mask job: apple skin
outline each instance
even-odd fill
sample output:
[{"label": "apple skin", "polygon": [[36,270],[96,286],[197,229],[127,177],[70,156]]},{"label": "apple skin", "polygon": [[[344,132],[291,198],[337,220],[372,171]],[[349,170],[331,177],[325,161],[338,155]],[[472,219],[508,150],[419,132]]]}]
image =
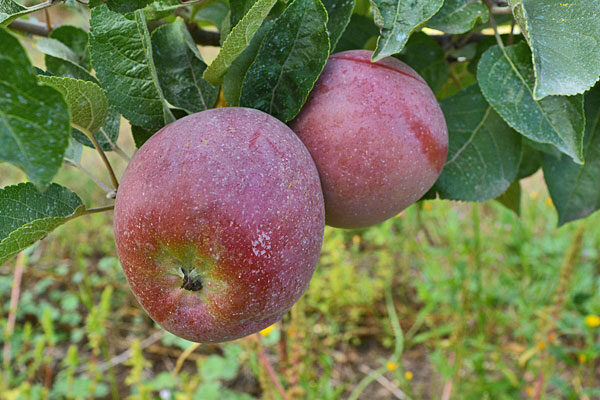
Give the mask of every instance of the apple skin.
[{"label": "apple skin", "polygon": [[387,57],[376,63],[370,62],[372,51],[352,50],[333,54],[330,58],[302,110],[290,125],[309,150],[319,170],[325,199],[326,223],[331,226],[343,228],[359,228],[373,225],[392,217],[422,197],[438,178],[445,163],[448,149],[448,134],[445,119],[433,93],[424,80],[412,69],[398,59]]},{"label": "apple skin", "polygon": [[280,319],[304,293],[316,266],[322,242],[324,226],[324,205],[318,173],[308,151],[295,134],[283,123],[261,111],[243,108],[217,108],[190,115],[167,125],[149,139],[136,153],[125,172],[117,194],[114,213],[114,233],[119,258],[131,289],[141,305],[155,322],[176,335],[195,342],[218,342],[232,340],[259,331]]}]

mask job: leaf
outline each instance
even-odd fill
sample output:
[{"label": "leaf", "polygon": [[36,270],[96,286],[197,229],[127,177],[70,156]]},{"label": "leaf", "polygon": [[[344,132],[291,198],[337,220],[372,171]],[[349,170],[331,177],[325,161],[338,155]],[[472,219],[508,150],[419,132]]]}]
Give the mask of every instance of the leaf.
[{"label": "leaf", "polygon": [[571,221],[588,216],[600,208],[600,84],[599,84],[585,95],[586,127],[584,153],[586,161],[584,165],[575,164],[569,157],[563,156],[559,159],[543,153],[543,165],[544,177],[554,204],[557,210],[559,218],[559,226]]},{"label": "leaf", "polygon": [[259,109],[268,113],[285,122],[291,120],[299,111],[322,70],[329,55],[329,41],[326,24],[327,20],[327,13],[320,0],[294,0],[277,20],[267,35],[254,61],[247,72],[242,88],[240,102],[242,106]]},{"label": "leaf", "polygon": [[354,0],[323,0],[322,2],[327,11],[328,17],[327,26],[330,42],[330,50],[335,49],[336,45],[350,21],[354,6]]},{"label": "leaf", "polygon": [[[194,21],[207,22],[213,25],[218,29],[222,36],[225,36],[225,33],[229,31],[229,27],[230,23],[226,21],[228,21],[229,12],[230,10],[228,5],[223,1],[217,1],[203,8],[194,15]],[[225,24],[228,28],[223,29]]]},{"label": "leaf", "polygon": [[51,87],[37,84],[37,76],[24,49],[17,39],[0,27],[0,161],[10,162],[22,168],[27,174],[29,179],[41,188],[46,188],[60,167],[70,134],[70,116],[68,106],[60,92]]},{"label": "leaf", "polygon": [[[107,117],[103,126],[94,135],[100,147],[104,151],[114,151],[114,146],[112,145],[116,143],[119,136],[121,115],[115,107],[109,104]],[[73,138],[87,147],[94,148],[94,146],[88,137],[83,133],[77,129],[73,129],[72,134]]]},{"label": "leaf", "polygon": [[257,0],[240,22],[233,28],[225,40],[221,49],[217,56],[204,72],[203,78],[214,85],[219,86],[222,84],[224,76],[231,64],[248,45],[256,32],[260,27],[262,23],[267,16],[277,0]]},{"label": "leaf", "polygon": [[230,8],[230,24],[233,28],[237,25],[256,2],[258,0],[229,0]]},{"label": "leaf", "polygon": [[533,65],[536,76],[534,91],[534,98],[539,100],[551,95],[572,95],[582,93],[593,85],[600,77],[600,2],[587,0],[565,0],[564,2],[539,0],[512,1],[520,14],[519,24],[525,32],[533,53]]},{"label": "leaf", "polygon": [[218,94],[218,89],[203,79],[202,74],[206,68],[201,56],[186,27],[183,19],[177,18],[174,23],[162,25],[154,31],[151,38],[153,51],[153,56],[160,85],[167,101],[174,106],[183,109],[189,113],[192,113],[212,108],[216,101]]},{"label": "leaf", "polygon": [[428,20],[440,9],[443,4],[444,0],[371,0],[375,23],[380,29],[380,34],[372,60],[377,61],[383,58],[400,52],[404,46],[412,32]]},{"label": "leaf", "polygon": [[105,122],[108,112],[108,101],[103,91],[99,86],[92,82],[65,77],[43,76],[37,78],[42,82],[54,87],[62,93],[70,107],[71,117],[71,122],[74,127],[89,135],[96,133]]},{"label": "leaf", "polygon": [[6,26],[19,17],[45,8],[49,6],[48,2],[43,2],[31,7],[26,7],[12,0],[0,0],[0,27]]},{"label": "leaf", "polygon": [[135,11],[143,8],[152,3],[152,0],[107,0],[106,4],[110,10],[115,12],[122,13],[127,13]]},{"label": "leaf", "polygon": [[421,32],[417,32],[411,36],[402,52],[398,56],[399,59],[405,62],[414,69],[422,76],[435,94],[440,89],[448,79],[450,69],[448,64],[445,59],[446,55],[441,46],[431,37]]},{"label": "leaf", "polygon": [[514,212],[518,216],[520,216],[520,212],[521,194],[521,186],[518,180],[511,184],[507,190],[501,195],[495,199],[497,201],[508,209]]},{"label": "leaf", "polygon": [[66,150],[65,149],[64,159],[77,163],[80,163],[81,159],[82,149],[82,144],[73,138],[69,138],[69,144]]},{"label": "leaf", "polygon": [[233,62],[229,68],[224,78],[222,88],[225,99],[228,106],[239,106],[242,87],[244,79],[249,68],[255,59],[261,45],[266,35],[274,24],[274,20],[266,20],[256,33],[246,48]]},{"label": "leaf", "polygon": [[447,122],[449,134],[449,149],[447,161],[435,187],[441,198],[468,201],[482,201],[495,198],[505,192],[516,177],[521,159],[521,137],[505,123],[485,100],[475,83],[451,97],[444,99],[440,103]]},{"label": "leaf", "polygon": [[47,70],[54,75],[61,76],[66,76],[77,79],[93,81],[95,83],[99,83],[97,79],[92,76],[80,63],[81,59],[74,51],[61,41],[51,38],[46,38],[38,41],[36,45],[39,51],[45,54],[45,61]]},{"label": "leaf", "polygon": [[132,125],[131,126],[131,130],[133,139],[135,144],[137,148],[139,148],[155,133],[154,131],[150,131],[138,126]]},{"label": "leaf", "polygon": [[81,200],[76,194],[64,187],[52,183],[44,192],[40,192],[32,183],[22,183],[17,185],[9,186],[0,189],[0,265],[11,257],[43,237],[58,226],[72,218],[82,214],[85,209]]},{"label": "leaf", "polygon": [[489,12],[487,7],[480,0],[446,0],[441,9],[428,21],[427,26],[447,33],[458,34],[466,32],[474,28],[477,23],[486,23],[489,19]]},{"label": "leaf", "polygon": [[374,23],[372,18],[357,14],[353,14],[347,27],[338,42],[333,52],[335,53],[348,50],[359,49],[363,49],[369,39],[378,35],[378,30]]},{"label": "leaf", "polygon": [[484,53],[479,63],[477,74],[482,93],[494,108],[509,125],[526,137],[540,143],[550,143],[579,163],[583,163],[582,143],[585,121],[583,111],[583,97],[579,95],[570,97],[551,96],[538,101],[534,100],[532,91],[534,77],[529,48],[522,42],[516,45],[505,47],[507,58],[498,46],[493,46]]},{"label": "leaf", "polygon": [[91,68],[88,44],[88,32],[74,26],[67,25],[63,25],[56,28],[51,31],[49,37],[57,40],[65,45],[76,55],[78,64],[88,71]]},{"label": "leaf", "polygon": [[90,47],[93,65],[111,104],[115,106],[124,116],[134,124],[153,130],[157,130],[175,119],[169,109],[160,87],[153,60],[151,43],[142,10],[135,12],[135,20],[130,20],[119,14],[109,10],[104,4],[91,10],[91,19]]},{"label": "leaf", "polygon": [[522,149],[522,155],[521,162],[517,176],[517,179],[523,179],[532,175],[536,172],[541,168],[542,158],[540,151],[534,148],[528,144],[529,142],[523,138]]}]

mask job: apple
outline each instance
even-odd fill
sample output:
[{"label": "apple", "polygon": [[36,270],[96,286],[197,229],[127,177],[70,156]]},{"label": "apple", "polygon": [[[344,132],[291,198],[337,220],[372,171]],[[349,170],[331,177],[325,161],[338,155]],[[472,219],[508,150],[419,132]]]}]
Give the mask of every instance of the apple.
[{"label": "apple", "polygon": [[289,127],[266,113],[247,108],[217,108],[189,115],[166,126],[154,135],[139,149],[126,169],[117,193],[114,214],[114,234],[119,258],[132,291],[150,317],[165,329],[183,338],[197,342],[218,342],[232,340],[259,331],[280,319],[303,294],[316,267],[322,242],[324,226],[324,204],[318,173],[307,149]]},{"label": "apple", "polygon": [[326,223],[331,226],[345,228],[362,228],[379,223],[395,215],[423,196],[436,181],[445,163],[448,149],[448,134],[444,116],[430,88],[416,72],[398,59],[387,57],[375,63],[371,62],[372,51],[352,50],[331,55],[302,110],[290,125],[311,153],[320,175],[325,199]]}]

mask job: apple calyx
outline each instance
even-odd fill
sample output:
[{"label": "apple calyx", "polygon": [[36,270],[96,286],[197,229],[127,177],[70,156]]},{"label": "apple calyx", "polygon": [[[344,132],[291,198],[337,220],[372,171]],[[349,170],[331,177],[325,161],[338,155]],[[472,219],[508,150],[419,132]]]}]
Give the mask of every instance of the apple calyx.
[{"label": "apple calyx", "polygon": [[202,279],[200,275],[193,269],[185,268],[180,266],[180,269],[183,275],[183,282],[181,288],[186,290],[193,291],[199,291],[203,289]]}]

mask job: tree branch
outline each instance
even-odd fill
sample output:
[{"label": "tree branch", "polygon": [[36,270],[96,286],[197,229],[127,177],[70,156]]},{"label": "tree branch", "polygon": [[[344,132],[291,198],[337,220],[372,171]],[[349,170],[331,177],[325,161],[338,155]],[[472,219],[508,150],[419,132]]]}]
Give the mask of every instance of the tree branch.
[{"label": "tree branch", "polygon": [[38,36],[48,37],[51,31],[48,28],[47,24],[43,23],[26,20],[16,19],[7,26],[10,28],[20,32],[32,34]]}]

